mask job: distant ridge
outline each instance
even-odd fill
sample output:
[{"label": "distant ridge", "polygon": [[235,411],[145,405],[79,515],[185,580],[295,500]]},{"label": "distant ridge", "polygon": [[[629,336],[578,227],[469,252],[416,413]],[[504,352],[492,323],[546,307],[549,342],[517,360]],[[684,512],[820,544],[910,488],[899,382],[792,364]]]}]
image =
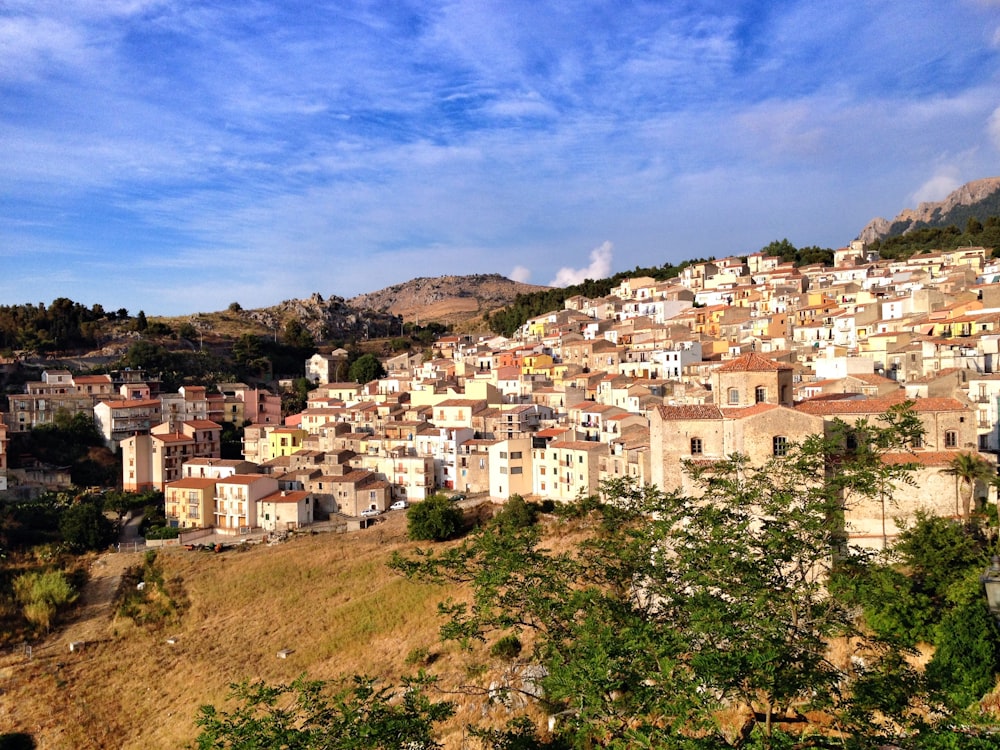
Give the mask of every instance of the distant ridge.
[{"label": "distant ridge", "polygon": [[867,244],[875,240],[901,235],[925,227],[941,227],[954,225],[963,230],[969,217],[984,221],[987,217],[1000,215],[1000,177],[989,177],[969,182],[952,192],[941,202],[921,202],[916,209],[905,209],[891,221],[880,217],[871,220],[859,234],[858,239]]},{"label": "distant ridge", "polygon": [[480,316],[511,303],[518,294],[525,294],[548,288],[514,281],[498,274],[476,274],[459,276],[420,277],[376,291],[359,295],[347,300],[347,304],[355,309],[385,312],[402,317],[405,322],[426,323],[432,321],[447,323],[461,323]]}]

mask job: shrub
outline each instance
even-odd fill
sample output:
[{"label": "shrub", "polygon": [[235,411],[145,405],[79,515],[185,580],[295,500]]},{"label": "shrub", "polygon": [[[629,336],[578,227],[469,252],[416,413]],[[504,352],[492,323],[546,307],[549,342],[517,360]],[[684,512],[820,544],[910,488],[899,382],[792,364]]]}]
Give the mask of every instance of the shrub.
[{"label": "shrub", "polygon": [[426,647],[416,647],[411,650],[406,657],[405,662],[408,665],[426,664],[430,653]]},{"label": "shrub", "polygon": [[934,656],[928,664],[926,669],[928,680],[932,687],[940,691],[949,704],[956,708],[965,708],[978,700],[994,687],[996,674],[1000,665],[1000,633],[984,602],[975,600],[946,613],[937,628]]},{"label": "shrub", "polygon": [[115,540],[117,533],[116,525],[105,516],[103,510],[98,504],[87,502],[78,502],[62,512],[59,523],[59,529],[63,539],[71,549],[78,552],[104,549]]},{"label": "shrub", "polygon": [[508,660],[515,659],[521,652],[522,648],[522,644],[520,640],[516,635],[511,634],[502,637],[491,647],[490,652],[493,657]]},{"label": "shrub", "polygon": [[64,572],[56,570],[28,573],[17,577],[13,582],[13,588],[17,601],[22,604],[24,617],[34,625],[43,628],[47,632],[50,628],[58,611],[76,600],[77,593]]},{"label": "shrub", "polygon": [[521,495],[515,494],[510,497],[499,512],[494,517],[494,523],[500,526],[512,529],[525,528],[535,524],[537,519],[538,509],[537,505],[525,501]]},{"label": "shrub", "polygon": [[410,506],[407,513],[409,539],[420,541],[444,541],[457,535],[462,526],[463,516],[461,509],[453,504],[446,497],[439,495],[432,495],[423,501]]}]

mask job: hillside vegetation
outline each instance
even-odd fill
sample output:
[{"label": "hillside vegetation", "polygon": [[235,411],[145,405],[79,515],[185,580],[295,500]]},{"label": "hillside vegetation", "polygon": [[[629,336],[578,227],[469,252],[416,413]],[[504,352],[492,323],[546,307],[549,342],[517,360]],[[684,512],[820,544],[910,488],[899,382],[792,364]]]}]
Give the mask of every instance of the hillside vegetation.
[{"label": "hillside vegetation", "polygon": [[[230,684],[249,678],[286,683],[305,673],[320,680],[358,673],[392,681],[432,664],[443,678],[442,689],[456,690],[469,674],[490,667],[482,649],[467,654],[439,645],[436,605],[448,592],[439,587],[413,583],[390,571],[386,564],[393,551],[410,551],[403,514],[394,514],[372,529],[361,533],[304,535],[279,546],[257,546],[245,552],[162,551],[155,556],[169,595],[178,600],[175,614],[140,625],[120,614],[110,619],[108,609],[95,614],[88,633],[98,634],[81,652],[69,653],[68,643],[89,624],[78,619],[34,646],[32,658],[6,650],[0,662],[5,687],[0,697],[0,733],[30,732],[41,749],[56,750],[182,748],[195,740],[198,707],[209,702],[225,707]],[[472,696],[445,733],[460,738],[464,721],[481,719],[480,701]],[[142,554],[113,556],[114,560],[142,567]],[[282,649],[293,649],[286,659],[276,657]]]}]

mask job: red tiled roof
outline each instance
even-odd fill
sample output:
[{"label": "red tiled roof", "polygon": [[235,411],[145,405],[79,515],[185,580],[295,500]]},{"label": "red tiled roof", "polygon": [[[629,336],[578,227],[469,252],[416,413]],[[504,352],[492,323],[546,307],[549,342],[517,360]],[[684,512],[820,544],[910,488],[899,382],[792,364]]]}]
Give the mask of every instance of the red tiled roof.
[{"label": "red tiled roof", "polygon": [[698,419],[723,419],[722,413],[717,406],[709,404],[692,404],[690,405],[667,405],[656,407],[663,421]]},{"label": "red tiled roof", "polygon": [[766,358],[755,352],[750,352],[734,359],[722,365],[715,369],[716,372],[723,372],[776,371],[794,369],[789,365],[785,364]]},{"label": "red tiled roof", "polygon": [[302,500],[311,494],[309,491],[280,491],[271,494],[261,499],[261,502],[270,503],[296,503]]},{"label": "red tiled roof", "polygon": [[[834,399],[818,397],[801,402],[795,409],[806,413],[824,415],[851,414],[874,414],[881,413],[893,406],[901,405],[907,401],[905,393],[898,392],[883,397],[858,399]],[[919,398],[911,400],[913,411],[919,413],[941,411],[964,411],[968,409],[963,403],[953,398]]]}]

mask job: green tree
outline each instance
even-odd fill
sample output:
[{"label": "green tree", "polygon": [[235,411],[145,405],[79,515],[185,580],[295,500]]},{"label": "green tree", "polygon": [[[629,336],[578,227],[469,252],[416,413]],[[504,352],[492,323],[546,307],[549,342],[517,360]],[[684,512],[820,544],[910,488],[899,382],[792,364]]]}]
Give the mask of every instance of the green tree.
[{"label": "green tree", "polygon": [[850,424],[838,419],[833,422],[828,443],[825,449],[827,458],[827,481],[841,494],[843,506],[848,507],[861,499],[878,501],[881,511],[883,549],[888,546],[886,519],[895,503],[894,494],[897,487],[915,484],[912,475],[917,465],[914,461],[885,460],[887,455],[912,453],[912,448],[923,440],[924,430],[921,420],[913,410],[911,400],[891,407],[873,419],[864,418]]},{"label": "green tree", "polygon": [[407,510],[408,532],[409,538],[414,540],[437,541],[442,541],[452,538],[458,534],[463,525],[463,515],[462,510],[441,494],[435,494],[420,502],[412,504]]},{"label": "green tree", "polygon": [[956,517],[967,523],[971,517],[971,504],[976,482],[988,482],[996,475],[993,467],[979,455],[968,452],[959,452],[949,463],[947,467],[940,471],[945,474],[955,477],[956,500]]},{"label": "green tree", "polygon": [[497,524],[518,528],[532,525],[537,522],[538,508],[536,504],[526,502],[520,494],[510,496],[501,509],[494,515],[493,522]]},{"label": "green tree", "polygon": [[233,358],[237,365],[245,367],[255,360],[261,357],[262,353],[260,339],[252,334],[242,334],[234,343],[232,353]]},{"label": "green tree", "polygon": [[[764,746],[774,742],[774,717],[792,708],[823,712],[844,731],[860,738],[890,734],[914,719],[920,694],[918,674],[897,657],[898,650],[857,629],[851,609],[828,592],[829,571],[843,540],[840,509],[847,478],[853,476],[858,492],[876,483],[865,466],[848,466],[842,443],[816,435],[759,467],[736,455],[708,466],[686,466],[697,489],[692,497],[618,480],[602,484],[601,521],[577,549],[555,554],[542,547],[539,527],[488,523],[455,548],[392,559],[396,570],[420,580],[462,582],[471,588],[471,602],[444,602],[443,636],[463,642],[531,631],[532,657],[547,670],[543,682],[550,709],[565,716],[560,736],[578,746],[678,746],[681,738],[697,731],[711,747],[730,743],[717,721],[721,710],[738,706],[754,717]],[[854,638],[869,660],[862,675],[827,660],[829,640],[841,636]],[[830,474],[829,457],[841,450],[840,466]]]},{"label": "green tree", "polygon": [[281,394],[282,410],[283,416],[299,413],[305,409],[308,403],[308,396],[309,392],[317,387],[315,383],[304,377],[294,379],[291,390],[286,391]]},{"label": "green tree", "polygon": [[57,570],[26,573],[14,578],[13,587],[15,597],[22,606],[25,619],[48,632],[58,612],[76,600],[77,592],[64,572]]},{"label": "green tree", "polygon": [[981,596],[949,611],[944,615],[937,629],[934,655],[927,666],[927,674],[930,685],[941,692],[952,707],[962,709],[979,700],[995,686],[996,676],[1000,668],[1000,631]]},{"label": "green tree", "polygon": [[351,684],[332,685],[328,683],[300,678],[287,685],[269,686],[261,682],[232,684],[230,698],[240,702],[232,712],[221,711],[211,705],[201,706],[197,722],[200,732],[196,740],[199,750],[283,748],[287,750],[397,750],[401,748],[440,748],[434,736],[435,727],[455,713],[451,702],[433,702],[426,696],[426,688],[432,681],[425,677],[405,679],[398,693],[391,686],[379,687],[370,679],[356,676]]},{"label": "green tree", "polygon": [[311,333],[298,320],[292,319],[286,323],[283,337],[285,344],[292,347],[302,349],[312,349],[315,345],[314,339]]},{"label": "green tree", "polygon": [[71,505],[60,513],[59,530],[63,539],[72,550],[79,552],[104,549],[115,540],[117,533],[117,526],[106,517],[99,504],[85,501],[80,501]]},{"label": "green tree", "polygon": [[348,380],[363,384],[376,380],[385,376],[386,372],[384,367],[380,360],[371,353],[367,353],[362,355],[351,364],[348,371]]},{"label": "green tree", "polygon": [[917,511],[914,522],[900,532],[894,547],[902,566],[920,590],[928,596],[936,607],[943,606],[949,590],[953,584],[970,570],[982,568],[986,563],[986,555],[971,530],[956,520],[933,515],[922,511]]}]

